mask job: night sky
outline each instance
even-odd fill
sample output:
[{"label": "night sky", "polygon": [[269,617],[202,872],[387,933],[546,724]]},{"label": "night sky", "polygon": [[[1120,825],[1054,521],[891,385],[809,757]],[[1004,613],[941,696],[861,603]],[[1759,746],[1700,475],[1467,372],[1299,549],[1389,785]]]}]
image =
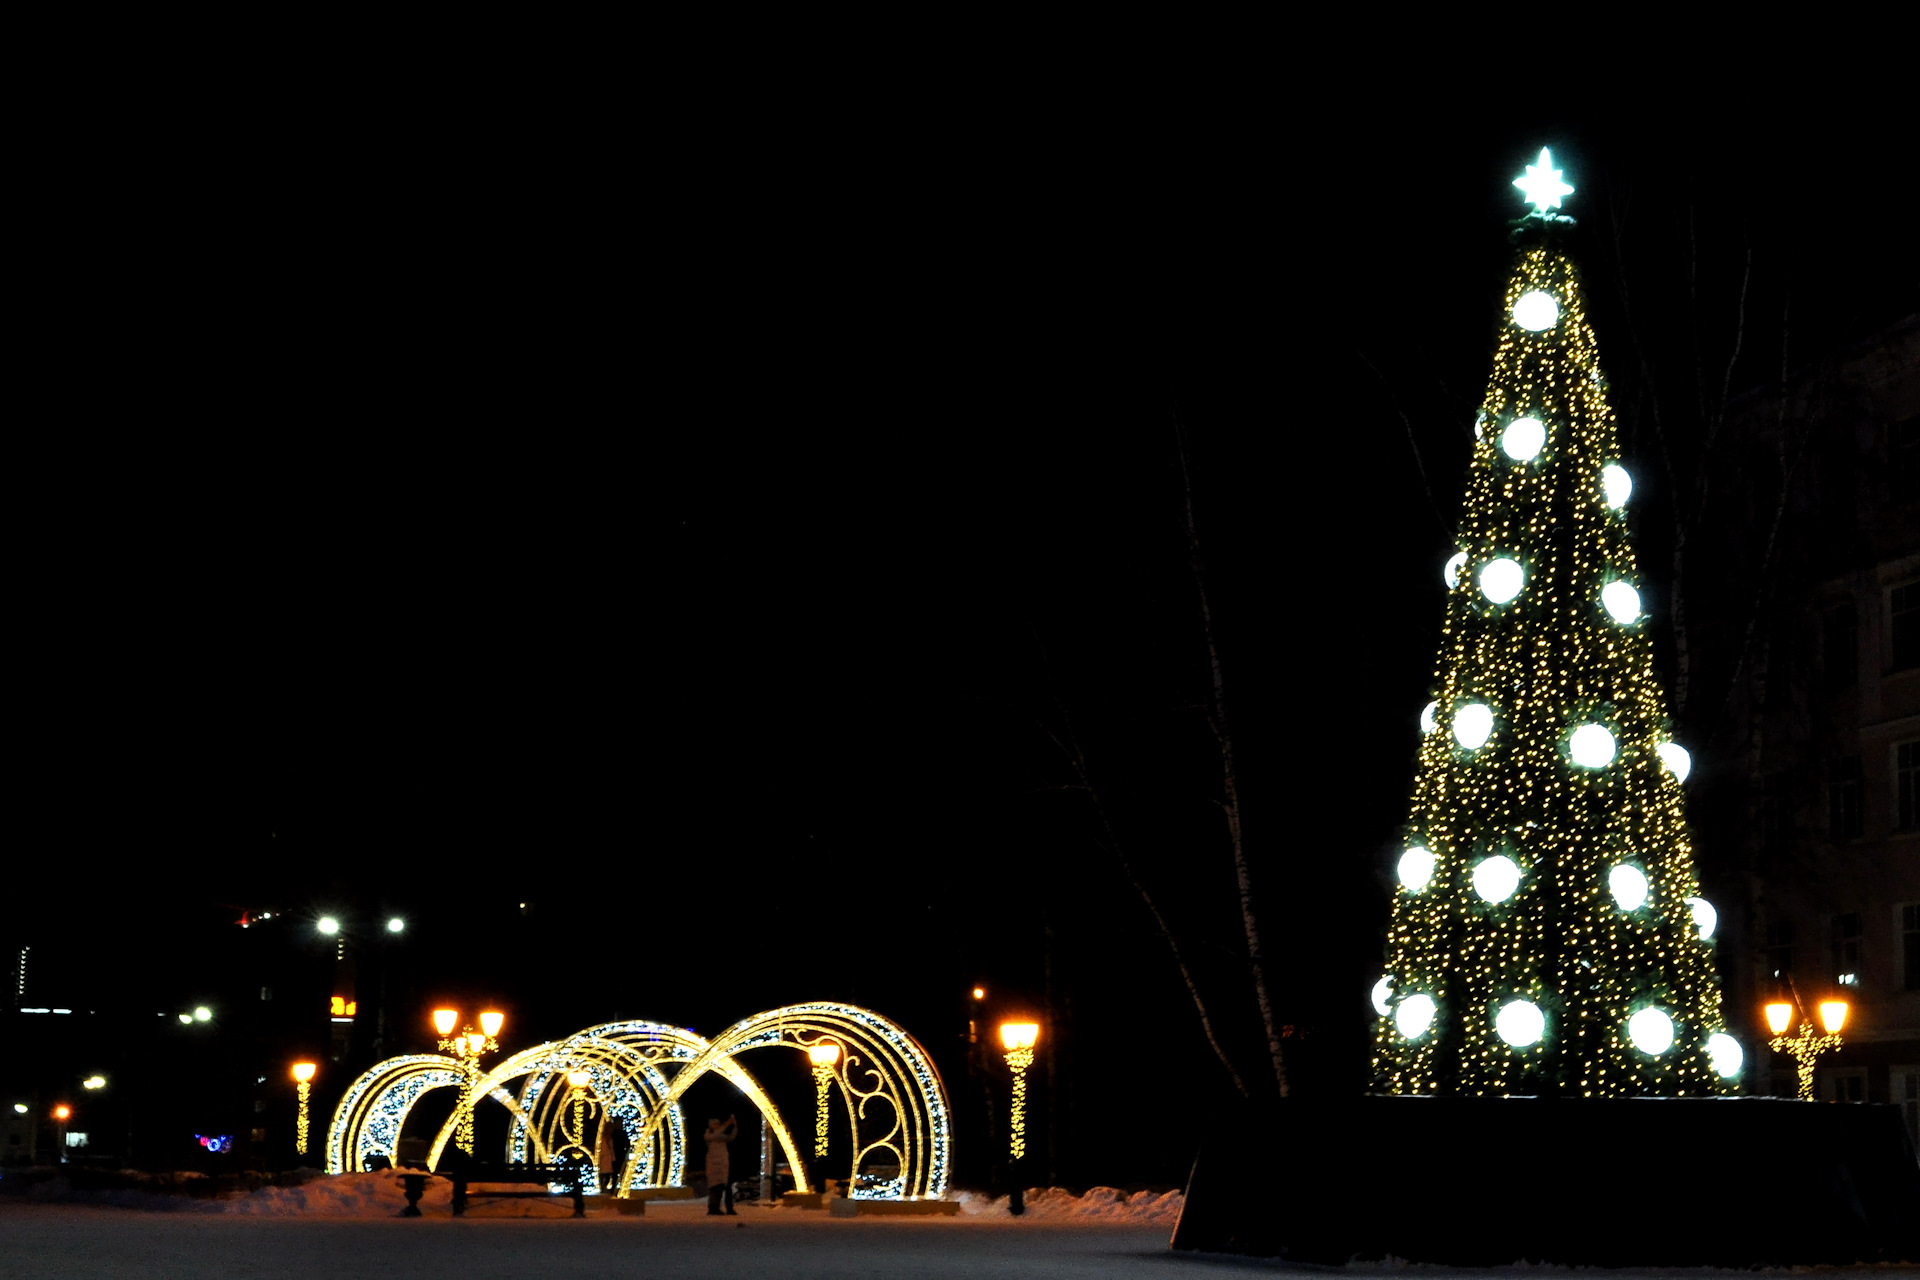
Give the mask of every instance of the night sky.
[{"label": "night sky", "polygon": [[[1838,120],[1344,114],[1227,101],[1177,112],[807,113],[650,121],[615,154],[521,130],[425,146],[354,121],[220,127],[183,146],[124,142],[129,199],[48,211],[86,244],[26,353],[37,409],[15,420],[11,831],[0,942],[34,944],[44,998],[161,1009],[220,990],[241,908],[286,910],[285,948],[317,913],[415,922],[393,959],[389,1017],[419,1020],[441,998],[502,1001],[530,1040],[622,1014],[717,1029],[750,1012],[809,997],[868,1003],[950,1056],[976,980],[1005,1008],[1053,1005],[1075,1067],[1059,1103],[1088,1116],[1128,1105],[1106,1063],[1146,1046],[1194,1079],[1182,1129],[1225,1095],[1161,943],[1052,743],[1069,733],[1083,746],[1120,841],[1184,934],[1242,1071],[1260,1072],[1206,699],[1208,668],[1182,523],[1184,437],[1234,731],[1257,894],[1303,1089],[1356,1090],[1394,841],[1441,617],[1441,580],[1520,200],[1508,183],[1547,144],[1567,174],[1604,360],[1620,397],[1685,394],[1698,361],[1724,362],[1748,246],[1754,271],[1738,385],[1777,376],[1783,314],[1793,357],[1854,339],[1916,307],[1912,226],[1834,190],[1830,175],[1876,156],[1880,138]],[[1192,1149],[1119,1156],[1080,1137],[1082,1181],[1166,1176]],[[1662,495],[1623,404],[1637,536],[1658,541]]]}]

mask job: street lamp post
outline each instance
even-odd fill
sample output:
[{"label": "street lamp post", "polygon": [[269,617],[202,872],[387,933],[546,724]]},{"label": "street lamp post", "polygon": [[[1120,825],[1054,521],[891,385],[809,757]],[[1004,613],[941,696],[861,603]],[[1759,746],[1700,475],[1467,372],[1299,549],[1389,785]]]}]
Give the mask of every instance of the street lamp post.
[{"label": "street lamp post", "polygon": [[[1823,1053],[1841,1048],[1842,1042],[1840,1033],[1849,1012],[1847,1001],[1837,999],[1822,1001],[1817,1005],[1824,1034],[1814,1032],[1812,1022],[1803,1009],[1795,1010],[1799,1000],[1796,991],[1793,1002],[1777,1001],[1765,1005],[1765,1016],[1774,1036],[1769,1045],[1775,1051],[1789,1054],[1796,1059],[1799,1099],[1810,1101],[1815,1100],[1814,1079],[1817,1059]],[[1800,1015],[1800,1029],[1793,1037],[1786,1034],[1797,1010]]]},{"label": "street lamp post", "polygon": [[1009,1120],[1010,1142],[1009,1147],[1011,1186],[1009,1198],[1009,1212],[1016,1216],[1024,1213],[1024,1191],[1020,1170],[1025,1151],[1026,1073],[1034,1060],[1034,1051],[1040,1028],[1036,1023],[1003,1023],[1000,1028],[1003,1047],[1012,1078],[1012,1087]]},{"label": "street lamp post", "polygon": [[307,1154],[310,1128],[310,1084],[317,1070],[316,1064],[311,1062],[299,1062],[292,1065],[291,1072],[293,1078],[297,1083],[298,1107],[296,1133],[296,1153],[303,1156]]},{"label": "street lamp post", "polygon": [[824,1159],[828,1153],[828,1094],[841,1049],[837,1043],[823,1041],[810,1046],[808,1051],[816,1099],[814,1156],[818,1159]]},{"label": "street lamp post", "polygon": [[481,1079],[480,1060],[483,1053],[498,1050],[497,1036],[504,1023],[504,1014],[494,1011],[479,1014],[480,1030],[475,1032],[470,1025],[462,1028],[458,1035],[453,1034],[453,1028],[460,1023],[460,1012],[454,1009],[437,1009],[432,1014],[433,1024],[440,1035],[439,1048],[453,1055],[459,1063],[465,1087],[466,1102],[455,1137],[456,1146],[469,1155],[473,1155],[474,1133],[473,1111],[477,1104]]}]

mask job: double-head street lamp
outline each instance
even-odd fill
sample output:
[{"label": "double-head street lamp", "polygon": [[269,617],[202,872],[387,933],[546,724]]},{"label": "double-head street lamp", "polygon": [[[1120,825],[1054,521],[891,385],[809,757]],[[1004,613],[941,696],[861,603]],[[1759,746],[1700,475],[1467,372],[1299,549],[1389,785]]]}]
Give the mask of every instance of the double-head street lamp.
[{"label": "double-head street lamp", "polygon": [[[1841,1048],[1840,1032],[1849,1013],[1848,1002],[1838,999],[1820,1001],[1817,1007],[1824,1034],[1814,1032],[1812,1021],[1798,1005],[1797,991],[1792,1001],[1777,1001],[1765,1005],[1766,1020],[1774,1035],[1769,1046],[1776,1052],[1788,1053],[1796,1059],[1799,1098],[1810,1101],[1815,1099],[1814,1080],[1816,1061],[1821,1053]],[[1790,1038],[1786,1033],[1792,1025],[1796,1011],[1800,1014],[1800,1030]]]},{"label": "double-head street lamp", "polygon": [[1024,1191],[1018,1166],[1025,1153],[1026,1073],[1034,1060],[1034,1050],[1040,1031],[1038,1023],[1009,1023],[1001,1024],[999,1029],[1006,1060],[1011,1071],[1012,1083],[1010,1114],[1010,1170],[1012,1185],[1009,1198],[1009,1212],[1016,1215],[1024,1213]]},{"label": "double-head street lamp", "polygon": [[296,1138],[296,1154],[307,1155],[310,1126],[310,1084],[317,1070],[316,1064],[312,1062],[297,1062],[291,1066],[291,1075],[297,1083],[298,1103]]},{"label": "double-head street lamp", "polygon": [[432,1013],[433,1024],[440,1036],[439,1049],[453,1055],[458,1062],[465,1082],[467,1098],[455,1137],[456,1146],[471,1156],[473,1150],[473,1111],[477,1104],[480,1079],[480,1058],[483,1053],[498,1050],[497,1036],[504,1023],[504,1013],[486,1010],[479,1015],[480,1030],[476,1032],[469,1024],[456,1035],[453,1028],[461,1022],[459,1010],[442,1008]]},{"label": "double-head street lamp", "polygon": [[816,1107],[814,1155],[823,1159],[828,1153],[828,1096],[841,1050],[839,1044],[828,1041],[821,1041],[810,1046],[808,1050],[811,1072],[815,1088]]}]

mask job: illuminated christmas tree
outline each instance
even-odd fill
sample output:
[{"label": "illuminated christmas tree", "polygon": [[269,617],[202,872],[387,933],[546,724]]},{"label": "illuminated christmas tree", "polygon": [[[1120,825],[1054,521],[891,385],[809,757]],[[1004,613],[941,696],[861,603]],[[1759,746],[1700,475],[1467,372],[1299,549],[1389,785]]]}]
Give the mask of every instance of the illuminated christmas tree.
[{"label": "illuminated christmas tree", "polygon": [[1561,243],[1572,220],[1551,212],[1570,191],[1545,150],[1516,184],[1534,207],[1515,234],[1520,250],[1504,299],[1492,376],[1479,418],[1457,549],[1444,570],[1449,592],[1432,702],[1423,714],[1418,769],[1393,908],[1386,972],[1374,991],[1376,1088],[1401,1094],[1697,1095],[1731,1091],[1743,1054],[1725,1029],[1711,953],[1714,911],[1700,896],[1682,805],[1688,754],[1670,740],[1625,519],[1630,489],[1579,278]]}]

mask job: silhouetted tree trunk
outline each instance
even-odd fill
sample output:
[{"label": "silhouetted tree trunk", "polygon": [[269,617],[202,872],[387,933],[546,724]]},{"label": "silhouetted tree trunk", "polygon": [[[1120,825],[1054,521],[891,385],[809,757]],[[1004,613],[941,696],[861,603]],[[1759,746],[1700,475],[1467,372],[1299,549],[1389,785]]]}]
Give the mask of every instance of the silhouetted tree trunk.
[{"label": "silhouetted tree trunk", "polygon": [[1212,698],[1208,717],[1221,753],[1224,810],[1228,827],[1242,921],[1248,947],[1248,962],[1280,1097],[1287,1097],[1290,1091],[1283,1047],[1270,996],[1250,872],[1243,837],[1234,746],[1226,711],[1222,666],[1214,630],[1194,512],[1191,477],[1183,432],[1176,427],[1182,470],[1185,520],[1190,564],[1198,593],[1210,668]]}]

